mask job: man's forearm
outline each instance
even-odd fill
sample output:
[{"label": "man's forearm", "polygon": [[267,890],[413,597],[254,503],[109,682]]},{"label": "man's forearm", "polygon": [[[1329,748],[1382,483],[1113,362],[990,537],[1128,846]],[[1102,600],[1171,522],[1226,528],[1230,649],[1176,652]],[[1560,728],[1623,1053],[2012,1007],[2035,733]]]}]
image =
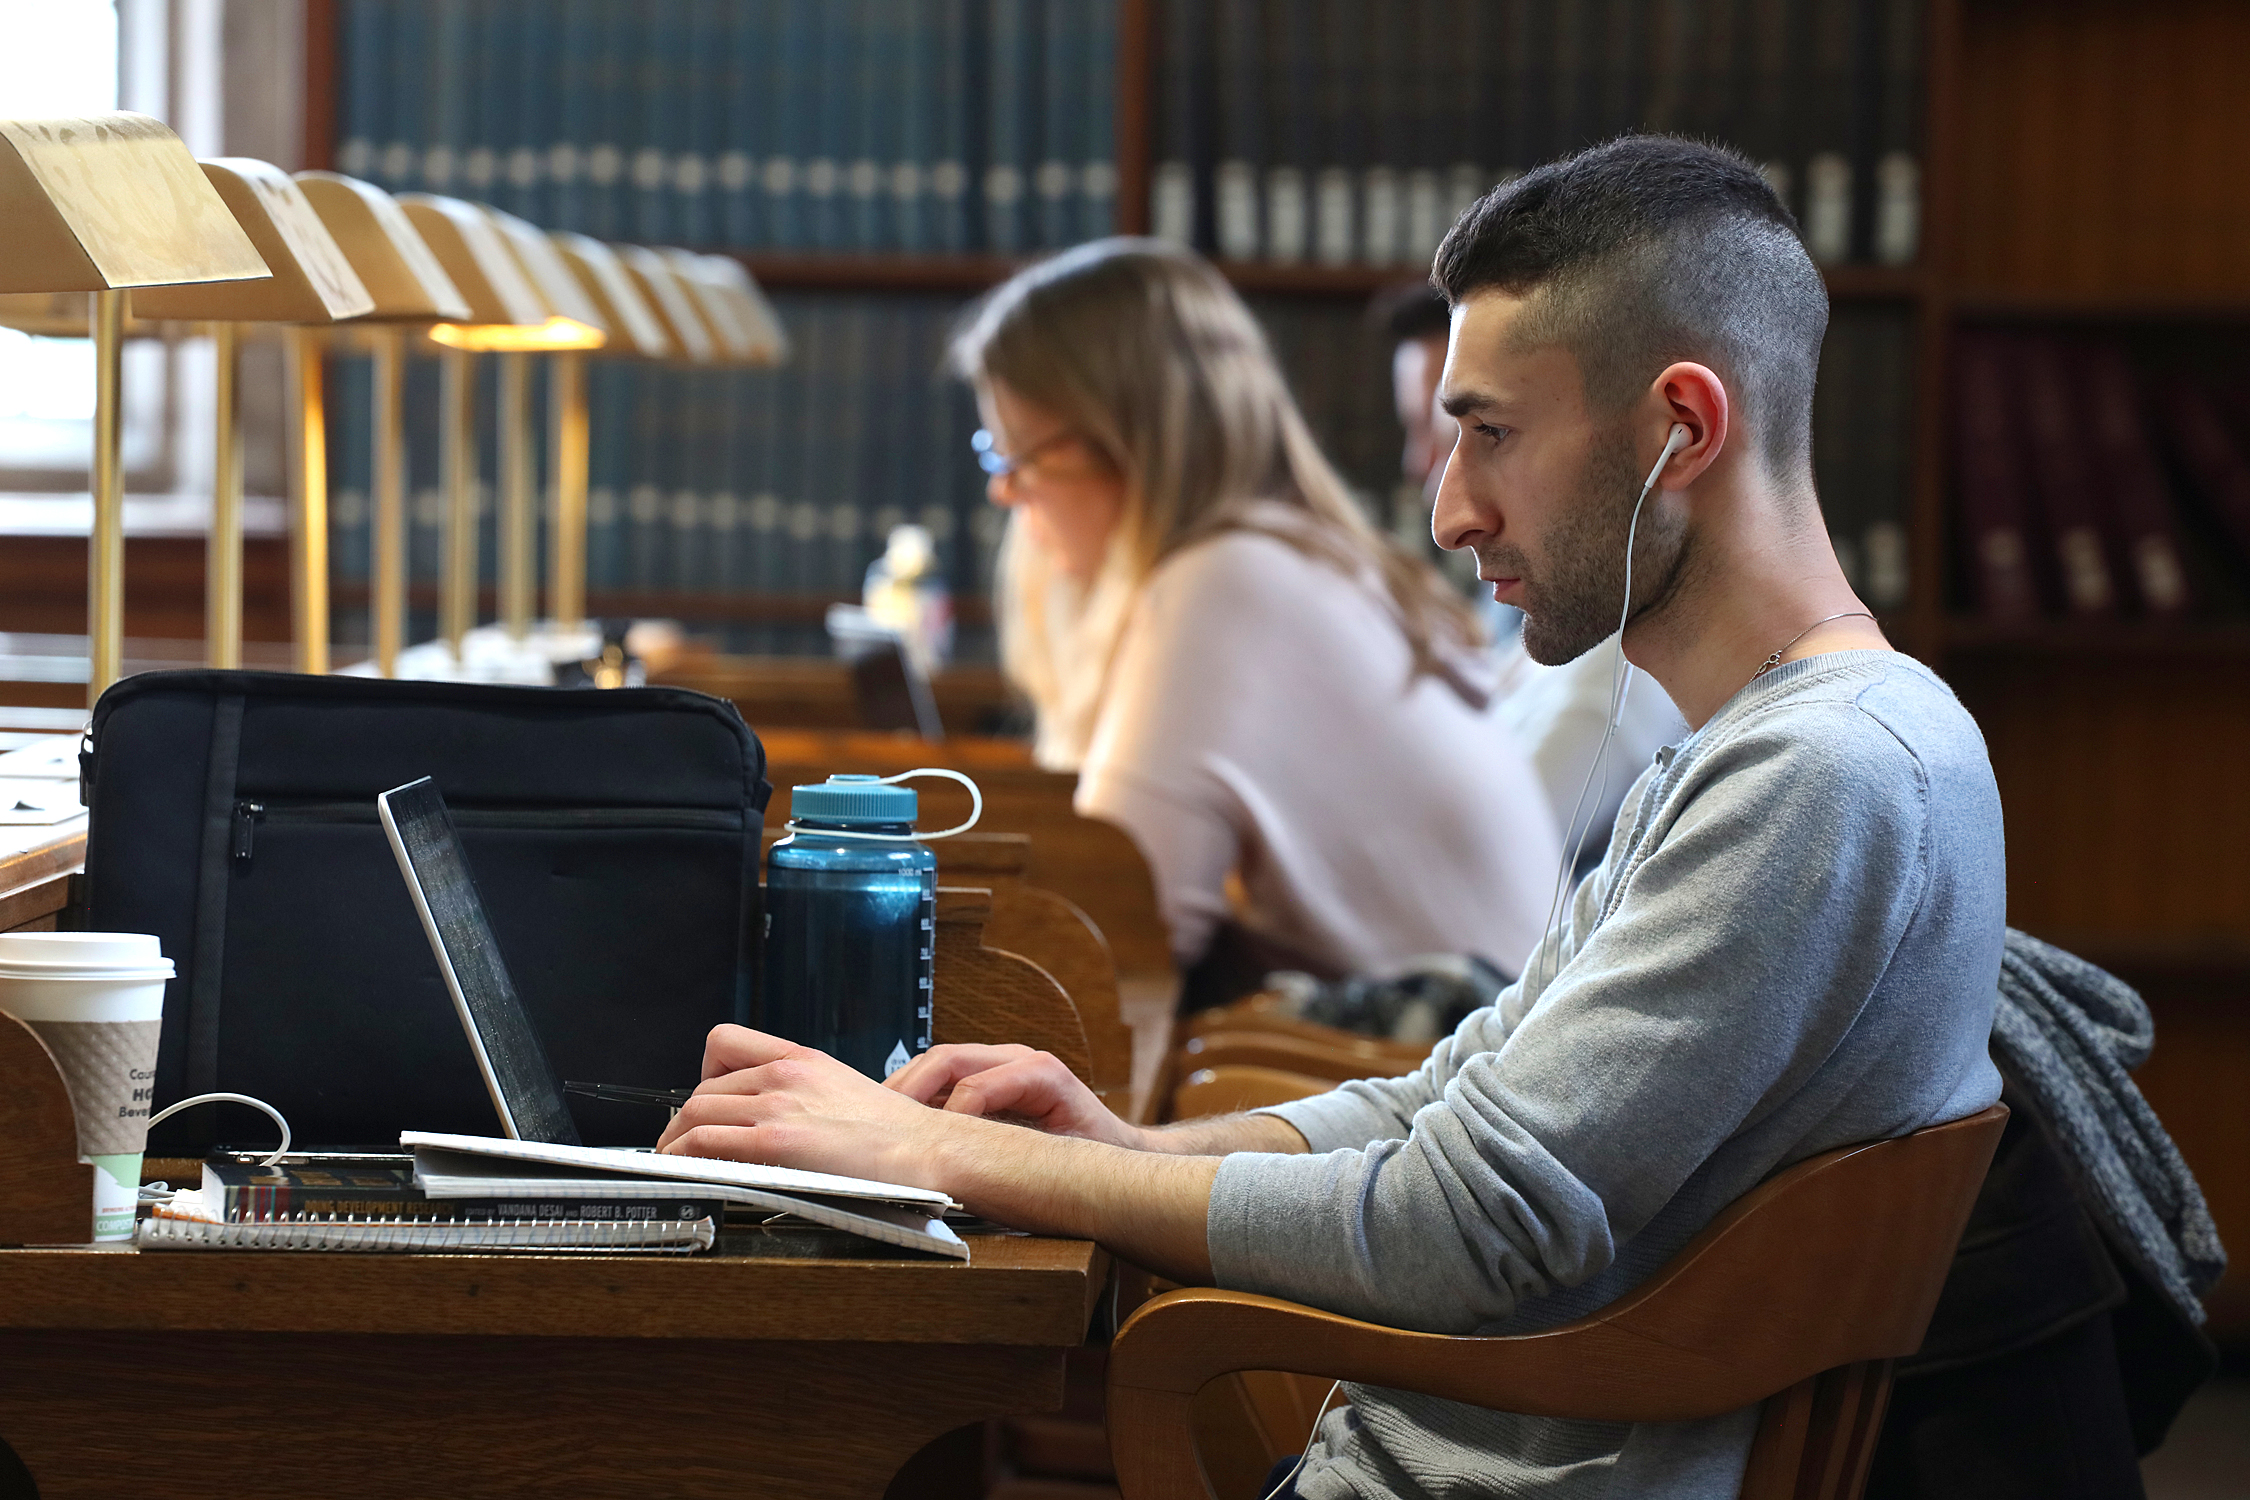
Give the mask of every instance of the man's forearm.
[{"label": "man's forearm", "polygon": [[1036,1232],[1095,1240],[1127,1260],[1189,1284],[1207,1284],[1212,1276],[1206,1234],[1210,1194],[1219,1158],[1143,1151],[971,1117],[961,1117],[939,1148],[936,1177],[951,1194],[980,1216]]},{"label": "man's forearm", "polygon": [[1279,1117],[1268,1114],[1239,1113],[1189,1121],[1143,1131],[1147,1150],[1173,1155],[1222,1156],[1235,1152],[1259,1152],[1279,1154],[1301,1154],[1308,1150],[1308,1143],[1298,1130]]}]

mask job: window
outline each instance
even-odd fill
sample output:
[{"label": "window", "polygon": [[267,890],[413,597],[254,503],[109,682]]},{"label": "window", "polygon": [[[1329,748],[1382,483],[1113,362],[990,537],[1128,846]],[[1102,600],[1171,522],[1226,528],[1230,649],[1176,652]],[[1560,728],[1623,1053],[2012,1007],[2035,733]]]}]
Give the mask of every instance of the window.
[{"label": "window", "polygon": [[[89,338],[51,335],[52,322],[41,320],[37,332],[0,326],[0,490],[84,492],[92,440],[94,361]],[[113,0],[45,0],[39,5],[10,8],[7,45],[0,49],[0,98],[11,116],[31,118],[104,112],[119,108],[119,22]],[[165,471],[168,350],[160,343],[141,339],[128,345],[124,360],[124,458],[129,474],[147,479]]]}]

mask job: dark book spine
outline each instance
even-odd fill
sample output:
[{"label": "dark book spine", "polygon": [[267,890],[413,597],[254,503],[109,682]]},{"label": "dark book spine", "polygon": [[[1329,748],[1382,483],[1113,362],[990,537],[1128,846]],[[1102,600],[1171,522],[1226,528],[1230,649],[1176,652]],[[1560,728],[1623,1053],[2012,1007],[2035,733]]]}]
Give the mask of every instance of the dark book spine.
[{"label": "dark book spine", "polygon": [[2100,619],[2117,613],[2117,590],[2094,477],[2087,464],[2089,447],[2077,403],[2072,399],[2071,378],[2064,348],[2049,339],[2025,340],[2019,347],[2018,364],[2036,491],[2063,584],[2063,596],[2071,614]]},{"label": "dark book spine", "polygon": [[1208,183],[1198,184],[1208,170],[1207,134],[1203,118],[1210,100],[1206,70],[1209,16],[1198,0],[1166,0],[1161,12],[1156,71],[1154,166],[1150,186],[1149,221],[1152,235],[1186,247],[1208,248],[1208,214],[1198,214],[1199,198],[1208,198]]},{"label": "dark book spine", "polygon": [[2100,490],[2126,561],[2125,574],[2133,581],[2146,615],[2176,619],[2193,605],[2193,594],[2181,556],[2172,496],[2148,434],[2138,383],[2121,350],[2107,348],[2090,352],[2085,363],[2087,421],[2106,485]]},{"label": "dark book spine", "polygon": [[2250,568],[2250,454],[2232,431],[2207,390],[2183,376],[2172,383],[2164,409],[2169,436],[2196,493],[2228,532],[2239,551],[2239,562]]},{"label": "dark book spine", "polygon": [[1983,616],[1996,623],[2023,624],[2035,620],[2041,612],[2035,571],[2028,478],[2024,465],[2025,442],[2011,414],[2011,387],[2005,353],[1993,336],[1972,334],[1962,337],[1955,360],[1959,392],[1955,449],[1968,568]]}]

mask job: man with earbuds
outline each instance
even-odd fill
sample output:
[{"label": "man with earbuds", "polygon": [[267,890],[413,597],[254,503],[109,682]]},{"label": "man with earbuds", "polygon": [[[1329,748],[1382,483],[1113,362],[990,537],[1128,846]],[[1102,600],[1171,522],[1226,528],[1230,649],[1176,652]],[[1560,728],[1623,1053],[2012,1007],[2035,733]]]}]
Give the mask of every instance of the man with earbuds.
[{"label": "man with earbuds", "polygon": [[[1525,610],[1524,643],[1538,661],[1567,662],[1611,636],[1678,704],[1690,731],[1638,778],[1609,842],[1519,981],[1440,1043],[1420,1070],[1242,1116],[1145,1131],[1116,1119],[1053,1059],[1021,1048],[940,1047],[880,1086],[808,1049],[736,1027],[712,1034],[702,1086],[666,1134],[665,1148],[926,1184],[1003,1223],[1090,1238],[1171,1277],[1276,1295],[1394,1326],[1460,1334],[1526,1332],[1587,1314],[1639,1285],[1731,1201],[1779,1168],[1821,1151],[1970,1115],[2000,1094],[1987,1049],[2004,928],[2000,804],[1980,734],[1941,680],[1890,648],[1836,565],[1812,485],[1809,412],[1827,296],[1790,218],[1748,161],[1672,138],[1626,137],[1529,173],[1477,202],[1443,243],[1432,276],[1454,309],[1440,400],[1460,431],[1434,507],[1437,540],[1475,553],[1496,597]],[[1678,1424],[1591,1424],[1486,1411],[1396,1391],[1347,1386],[1292,1481],[1297,1496],[1735,1495],[1758,1413]]]}]

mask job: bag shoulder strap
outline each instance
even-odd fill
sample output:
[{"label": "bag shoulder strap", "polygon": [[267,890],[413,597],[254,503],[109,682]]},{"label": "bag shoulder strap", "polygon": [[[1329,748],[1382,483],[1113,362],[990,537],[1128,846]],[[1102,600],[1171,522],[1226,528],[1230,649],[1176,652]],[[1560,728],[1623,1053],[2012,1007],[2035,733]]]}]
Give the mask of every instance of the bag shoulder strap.
[{"label": "bag shoulder strap", "polygon": [[221,694],[214,701],[197,882],[193,965],[189,994],[185,1087],[189,1095],[218,1090],[219,1028],[228,894],[231,881],[231,838],[245,701],[241,693]]}]

